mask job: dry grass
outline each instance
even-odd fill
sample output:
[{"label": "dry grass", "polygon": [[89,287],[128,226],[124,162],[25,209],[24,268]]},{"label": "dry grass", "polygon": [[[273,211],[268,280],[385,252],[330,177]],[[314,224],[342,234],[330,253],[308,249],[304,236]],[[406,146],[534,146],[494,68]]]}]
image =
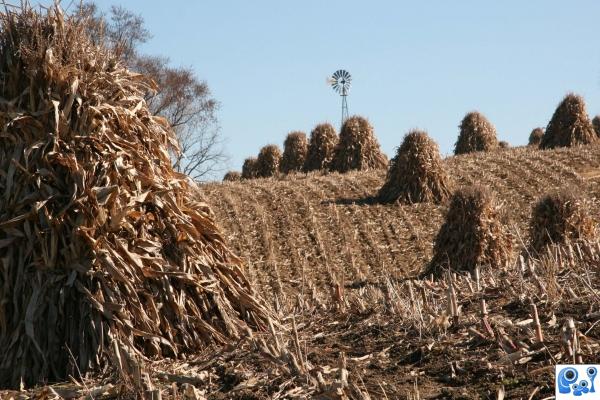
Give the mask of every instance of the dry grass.
[{"label": "dry grass", "polygon": [[542,140],[542,138],[544,134],[544,129],[540,127],[536,127],[538,128],[534,128],[530,134],[528,141],[528,145],[537,148],[540,144]]},{"label": "dry grass", "polygon": [[498,142],[498,147],[502,149],[506,149],[510,148],[510,144],[506,141],[502,141]]},{"label": "dry grass", "polygon": [[282,173],[287,174],[301,171],[304,165],[307,156],[308,144],[306,134],[302,132],[290,132],[287,136],[284,142],[284,150],[281,162],[279,168]]},{"label": "dry grass", "polygon": [[564,244],[571,241],[588,241],[597,239],[597,224],[589,214],[590,202],[581,196],[577,196],[575,187],[554,192],[541,198],[533,208],[530,226],[530,243],[533,250],[540,253],[550,245],[555,244]]},{"label": "dry grass", "polygon": [[341,131],[338,143],[335,149],[332,165],[333,170],[344,173],[353,170],[365,170],[382,169],[387,166],[387,158],[381,151],[373,130],[372,126],[365,118],[358,116],[353,116],[346,120]]},{"label": "dry grass", "polygon": [[509,266],[513,258],[513,238],[508,232],[502,217],[500,207],[494,195],[486,188],[482,186],[471,186],[458,190],[453,194],[445,220],[436,237],[434,244],[433,257],[427,272],[439,276],[443,274],[446,270],[474,272],[476,268],[503,268]]},{"label": "dry grass", "polygon": [[395,156],[391,161],[385,182],[377,195],[381,202],[391,202],[400,201],[405,203],[428,202],[441,203],[450,196],[450,180],[444,168],[437,144],[423,131],[411,131],[405,137]]},{"label": "dry grass", "polygon": [[246,333],[249,327],[263,326],[270,313],[257,299],[240,269],[241,263],[227,248],[207,205],[189,197],[197,191],[194,184],[173,171],[167,149],[177,147],[173,132],[164,119],[151,115],[143,99],[146,92],[155,88],[152,82],[127,70],[106,50],[88,40],[85,24],[51,7],[46,16],[35,13],[25,2],[21,10],[1,12],[0,51],[1,95],[0,115],[3,132],[0,138],[0,183],[4,195],[0,204],[2,273],[0,277],[0,386],[13,388],[85,374],[91,370],[113,370],[127,381],[143,357],[177,357],[201,350],[213,343],[226,343]]},{"label": "dry grass", "polygon": [[316,126],[311,133],[305,164],[303,168],[305,172],[309,172],[318,170],[325,171],[330,170],[332,161],[334,156],[334,152],[338,141],[338,137],[334,127],[328,123],[324,123]]},{"label": "dry grass", "polygon": [[540,148],[547,149],[547,148],[566,147],[589,144],[596,142],[598,138],[595,132],[587,113],[584,99],[580,96],[571,93],[565,96],[565,97],[558,106],[550,121],[540,144]]},{"label": "dry grass", "polygon": [[463,119],[460,125],[460,131],[454,150],[455,155],[484,151],[491,151],[499,147],[495,128],[487,119],[484,115],[478,112],[469,112]]},{"label": "dry grass", "polygon": [[256,176],[260,178],[265,178],[277,176],[282,157],[281,152],[278,146],[271,144],[272,145],[267,145],[262,148],[261,149],[258,155],[256,165]]}]

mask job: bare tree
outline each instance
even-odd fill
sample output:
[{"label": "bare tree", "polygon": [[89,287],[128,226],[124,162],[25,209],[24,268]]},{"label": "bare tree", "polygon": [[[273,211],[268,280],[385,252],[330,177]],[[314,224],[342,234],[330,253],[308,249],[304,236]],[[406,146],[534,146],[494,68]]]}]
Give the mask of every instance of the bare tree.
[{"label": "bare tree", "polygon": [[171,67],[167,57],[142,55],[138,52],[139,46],[151,38],[150,32],[145,28],[143,18],[120,6],[112,6],[107,15],[100,13],[94,1],[81,4],[79,15],[89,21],[90,34],[96,41],[101,42],[113,49],[131,68],[152,78],[157,84],[159,88],[158,92],[146,93],[146,100],[151,111],[166,118],[173,128],[179,143],[179,150],[172,152],[173,166],[178,171],[184,173],[197,180],[204,180],[222,169],[223,164],[228,158],[225,152],[216,114],[219,104],[213,97],[206,82],[199,80],[191,68]]},{"label": "bare tree", "polygon": [[224,150],[222,139],[215,114],[218,108],[218,102],[212,97],[206,82],[199,81],[192,70],[188,68],[174,68],[168,67],[168,59],[164,57],[144,56],[136,59],[134,66],[137,70],[152,77],[162,89],[157,93],[148,93],[146,99],[150,109],[155,114],[164,116],[171,124],[177,136],[180,147],[179,152],[173,152],[174,166],[177,170],[186,174],[197,180],[202,180],[208,175],[219,170],[219,166],[227,160]]}]

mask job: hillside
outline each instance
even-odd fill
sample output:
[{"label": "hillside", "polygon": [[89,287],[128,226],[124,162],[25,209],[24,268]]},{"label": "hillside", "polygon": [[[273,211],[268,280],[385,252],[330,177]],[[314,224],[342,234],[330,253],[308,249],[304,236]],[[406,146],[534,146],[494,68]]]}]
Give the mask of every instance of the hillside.
[{"label": "hillside", "polygon": [[[302,174],[277,180],[271,179],[207,185],[203,188],[204,197],[216,214],[231,247],[246,259],[250,278],[255,284],[271,286],[281,298],[290,293],[290,289],[301,291],[311,286],[324,287],[343,283],[348,287],[360,286],[368,282],[375,282],[384,277],[402,278],[417,275],[431,258],[432,242],[443,220],[445,207],[428,204],[404,205],[380,205],[372,199],[383,182],[384,171],[324,175]],[[578,148],[540,151],[527,148],[516,148],[490,153],[481,153],[450,157],[443,161],[459,186],[477,183],[490,187],[503,202],[505,210],[522,240],[527,241],[527,223],[532,204],[541,195],[553,189],[571,185],[578,191],[588,193],[595,202],[600,174],[600,146],[588,146]]]}]

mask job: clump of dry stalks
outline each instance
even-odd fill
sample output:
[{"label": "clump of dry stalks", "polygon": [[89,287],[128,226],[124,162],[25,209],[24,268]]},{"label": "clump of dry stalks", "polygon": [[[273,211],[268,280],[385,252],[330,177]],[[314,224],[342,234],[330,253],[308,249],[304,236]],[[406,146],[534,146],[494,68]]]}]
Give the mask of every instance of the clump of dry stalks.
[{"label": "clump of dry stalks", "polygon": [[435,239],[434,246],[434,253],[427,272],[440,276],[446,268],[455,271],[466,271],[473,272],[476,267],[491,267],[495,268],[506,266],[513,258],[513,238],[503,223],[499,205],[491,192],[483,186],[470,186],[456,191],[451,198],[449,209],[446,215],[445,221]]},{"label": "clump of dry stalks", "polygon": [[196,188],[190,179],[173,171],[168,151],[178,147],[172,130],[164,118],[151,115],[143,97],[149,90],[157,90],[153,82],[125,68],[110,51],[93,43],[86,34],[86,19],[64,16],[58,6],[49,8],[45,16],[37,13],[25,2],[20,9],[8,8],[0,14],[0,71],[4,82],[0,87],[0,120],[4,130],[0,138],[0,185],[3,189],[0,205],[0,256],[4,262],[0,276],[0,387],[17,387],[76,376],[109,364],[126,374],[131,357],[176,356],[197,351],[212,343],[225,343],[246,333],[249,326],[263,327],[270,312],[256,298],[240,267],[240,261],[227,249],[208,206],[188,197]]},{"label": "clump of dry stalks", "polygon": [[595,132],[598,137],[600,137],[600,115],[596,115],[592,120],[592,124]]},{"label": "clump of dry stalks", "polygon": [[323,123],[316,126],[311,133],[307,153],[306,160],[303,169],[306,172],[318,170],[326,171],[330,169],[334,154],[335,147],[338,141],[338,137],[334,127],[328,123]]},{"label": "clump of dry stalks", "polygon": [[588,116],[584,99],[578,95],[570,93],[560,103],[554,113],[547,127],[539,147],[543,149],[561,147],[567,147],[587,144],[595,142],[598,138]]},{"label": "clump of dry stalks", "polygon": [[257,158],[253,157],[250,157],[245,159],[242,167],[242,171],[241,178],[244,179],[254,179],[258,177],[257,164]]},{"label": "clump of dry stalks", "polygon": [[538,128],[533,129],[529,136],[528,145],[534,147],[539,147],[541,141],[544,134],[544,129],[540,127],[536,127]]},{"label": "clump of dry stalks", "polygon": [[224,175],[223,180],[225,182],[231,182],[240,181],[242,178],[242,176],[240,172],[236,171],[229,171]]},{"label": "clump of dry stalks", "polygon": [[365,118],[358,116],[353,116],[346,120],[343,125],[338,142],[335,149],[333,162],[332,164],[333,170],[340,172],[347,172],[351,170],[365,170],[382,169],[387,166],[387,158],[381,151],[373,130],[372,126]]},{"label": "clump of dry stalks", "polygon": [[484,115],[478,112],[469,112],[463,119],[460,126],[460,132],[455,147],[455,155],[464,154],[473,152],[494,150],[499,147],[495,128],[487,119]]},{"label": "clump of dry stalks", "polygon": [[440,203],[446,200],[450,194],[450,180],[445,171],[439,151],[438,145],[423,131],[414,130],[407,134],[397,152],[396,156],[391,160],[385,183],[379,191],[378,198],[383,202],[391,202],[400,201],[405,203],[426,202]]},{"label": "clump of dry stalks", "polygon": [[307,141],[306,134],[302,132],[290,132],[287,136],[284,142],[284,151],[279,168],[282,173],[286,174],[301,171],[306,159],[308,143]]},{"label": "clump of dry stalks", "polygon": [[597,227],[595,222],[589,214],[589,201],[582,197],[575,195],[573,190],[564,189],[549,194],[541,198],[533,208],[530,224],[530,245],[533,250],[540,252],[546,249],[551,244],[564,244],[570,241],[597,240]]},{"label": "clump of dry stalks", "polygon": [[278,172],[281,161],[282,155],[280,150],[278,146],[271,144],[272,145],[267,145],[260,149],[257,159],[256,166],[256,176],[260,178],[266,178],[276,176]]}]

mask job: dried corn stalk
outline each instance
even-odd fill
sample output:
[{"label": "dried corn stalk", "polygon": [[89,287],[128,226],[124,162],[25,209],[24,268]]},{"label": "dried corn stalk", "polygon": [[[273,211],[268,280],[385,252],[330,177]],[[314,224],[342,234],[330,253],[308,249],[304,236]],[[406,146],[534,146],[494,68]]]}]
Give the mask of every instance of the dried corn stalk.
[{"label": "dried corn stalk", "polygon": [[413,130],[406,135],[401,146],[398,148],[396,156],[391,161],[385,182],[378,195],[381,202],[391,202],[400,201],[406,203],[428,202],[439,203],[446,200],[450,195],[451,182],[444,169],[438,146],[424,131]]},{"label": "dried corn stalk", "polygon": [[369,122],[365,118],[358,116],[353,116],[345,121],[340,134],[338,142],[336,146],[332,163],[332,169],[343,173],[352,170],[365,170],[382,169],[387,167],[387,157],[381,152],[379,144],[374,134],[373,128]]},{"label": "dried corn stalk", "polygon": [[124,68],[108,50],[93,44],[86,35],[86,20],[63,16],[59,7],[51,8],[45,16],[34,12],[26,2],[19,10],[9,9],[0,14],[0,70],[2,74],[0,109],[0,188],[0,256],[3,260],[0,275],[0,387],[18,387],[21,381],[29,384],[58,379],[105,364],[113,347],[126,346],[139,356],[170,355],[196,351],[209,343],[224,342],[243,333],[247,324],[262,325],[269,311],[256,299],[235,258],[225,246],[207,204],[193,202],[188,196],[194,188],[188,179],[172,170],[168,149],[178,147],[166,119],[151,115],[143,99],[145,92],[156,89],[151,81]]}]

